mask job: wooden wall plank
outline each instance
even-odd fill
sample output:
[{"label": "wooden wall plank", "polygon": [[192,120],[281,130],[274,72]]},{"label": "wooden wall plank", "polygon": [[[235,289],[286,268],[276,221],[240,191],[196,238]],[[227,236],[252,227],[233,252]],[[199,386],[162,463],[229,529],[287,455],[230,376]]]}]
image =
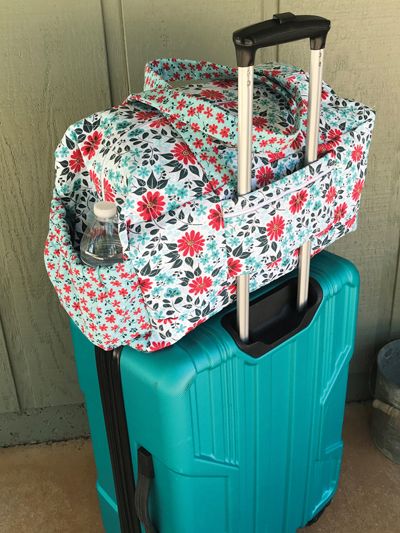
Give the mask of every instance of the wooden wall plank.
[{"label": "wooden wall plank", "polygon": [[[188,0],[184,2],[180,0],[122,0],[131,90],[137,92],[142,89],[144,65],[147,61],[159,57],[175,57],[195,59],[203,59],[229,65],[235,65],[234,47],[232,41],[232,31],[251,23],[260,21],[264,12],[269,14],[276,2],[266,3],[259,0],[226,0],[219,2],[211,0]],[[274,50],[265,51],[264,57],[274,57]]]},{"label": "wooden wall plank", "polygon": [[66,315],[59,305],[45,272],[43,261],[43,246],[47,231],[49,205],[54,179],[53,151],[69,124],[92,112],[109,106],[110,100],[102,15],[100,0],[53,2],[46,0],[16,0],[12,2],[0,2],[0,47],[1,51],[0,104],[0,228],[0,313],[22,409],[77,403],[82,401],[77,382]]},{"label": "wooden wall plank", "polygon": [[[396,281],[395,289],[393,299],[393,303],[390,328],[390,340],[400,339],[400,254],[399,254],[397,266]],[[397,205],[399,201],[400,191],[398,191],[397,198]]]},{"label": "wooden wall plank", "polygon": [[1,321],[0,322],[0,414],[5,413],[14,413],[19,411],[19,404],[15,385],[6,344],[4,336],[4,333]]},{"label": "wooden wall plank", "polygon": [[[397,56],[400,46],[400,34],[398,27],[400,4],[397,0],[386,0],[384,5],[371,1],[355,0],[351,2],[311,0],[301,5],[296,0],[280,0],[280,12],[291,11],[299,14],[308,12],[325,16],[333,22],[327,42],[324,79],[341,95],[364,102],[376,110],[377,117],[370,154],[366,187],[362,203],[359,227],[356,233],[346,237],[330,249],[353,260],[361,272],[361,290],[356,353],[351,366],[351,372],[364,374],[366,378],[378,348],[388,340],[390,327],[398,255],[400,223],[399,198],[399,183],[400,165],[398,147],[398,125],[400,121],[400,112],[397,81],[400,76],[400,63]],[[280,61],[292,63],[308,68],[309,45],[305,42],[279,47]],[[400,307],[398,303],[395,311],[398,316],[391,322],[398,325]]]},{"label": "wooden wall plank", "polygon": [[102,7],[107,58],[112,106],[120,103],[127,97],[130,92],[128,75],[125,36],[123,21],[122,0],[101,0]]}]

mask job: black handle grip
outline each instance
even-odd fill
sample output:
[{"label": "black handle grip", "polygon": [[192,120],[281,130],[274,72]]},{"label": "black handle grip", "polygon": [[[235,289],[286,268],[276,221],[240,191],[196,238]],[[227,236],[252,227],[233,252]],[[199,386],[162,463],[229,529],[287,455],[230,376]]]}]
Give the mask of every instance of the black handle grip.
[{"label": "black handle grip", "polygon": [[154,476],[154,469],[152,455],[145,448],[141,447],[138,450],[138,480],[135,495],[135,506],[137,515],[140,521],[143,525],[146,533],[158,533],[150,518],[148,505],[151,486]]},{"label": "black handle grip", "polygon": [[283,13],[274,15],[272,19],[243,28],[238,30],[233,33],[233,40],[236,49],[237,63],[238,67],[246,67],[254,65],[255,54],[258,49],[299,40],[306,38],[310,38],[310,48],[314,50],[318,50],[325,47],[327,34],[330,28],[330,21],[322,17],[309,15],[301,15],[297,16],[292,13]]}]

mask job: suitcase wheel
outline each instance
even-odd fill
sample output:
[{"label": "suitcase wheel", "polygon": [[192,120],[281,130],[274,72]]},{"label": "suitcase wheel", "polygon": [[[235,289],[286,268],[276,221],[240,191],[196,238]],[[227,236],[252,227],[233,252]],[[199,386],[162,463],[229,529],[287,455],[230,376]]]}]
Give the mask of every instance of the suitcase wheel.
[{"label": "suitcase wheel", "polygon": [[306,527],[309,527],[316,523],[321,517],[325,511],[327,507],[331,504],[331,500],[329,500],[323,508],[306,524]]}]

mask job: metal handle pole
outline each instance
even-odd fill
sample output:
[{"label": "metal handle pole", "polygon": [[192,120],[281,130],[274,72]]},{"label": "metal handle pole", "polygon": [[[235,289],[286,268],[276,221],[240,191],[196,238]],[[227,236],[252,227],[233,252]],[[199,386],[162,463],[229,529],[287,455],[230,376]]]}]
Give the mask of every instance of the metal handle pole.
[{"label": "metal handle pole", "polygon": [[[305,163],[307,165],[317,160],[318,150],[320,110],[321,102],[323,61],[324,53],[324,49],[318,50],[311,50],[308,105],[306,142]],[[308,301],[311,249],[311,243],[308,241],[301,246],[299,253],[299,271],[297,301],[297,307],[299,311],[303,310]]]},{"label": "metal handle pole", "polygon": [[[252,144],[252,125],[253,103],[253,86],[254,66],[248,67],[238,67],[238,195],[244,195],[251,191]],[[239,336],[242,342],[248,342],[249,338],[249,276],[245,274],[237,276],[237,324]]]}]

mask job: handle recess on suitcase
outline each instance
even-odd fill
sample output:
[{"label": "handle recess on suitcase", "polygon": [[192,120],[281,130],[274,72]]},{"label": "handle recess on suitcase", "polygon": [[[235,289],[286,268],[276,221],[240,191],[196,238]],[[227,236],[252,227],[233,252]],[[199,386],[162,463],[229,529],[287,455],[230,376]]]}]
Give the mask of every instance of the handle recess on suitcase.
[{"label": "handle recess on suitcase", "polygon": [[[238,68],[238,194],[243,195],[251,192],[252,146],[252,121],[254,62],[255,54],[258,49],[279,44],[283,44],[305,38],[310,38],[311,56],[309,86],[305,162],[306,166],[317,159],[320,108],[321,102],[323,57],[327,34],[330,28],[330,21],[321,17],[311,16],[296,16],[291,13],[275,14],[273,19],[238,30],[233,33],[233,40],[235,44]],[[242,342],[247,343],[249,339],[249,274],[242,274],[237,277],[237,324],[239,336]],[[299,275],[297,301],[297,307],[300,312],[307,305],[310,267],[311,244],[308,240],[301,247],[299,253]]]}]

